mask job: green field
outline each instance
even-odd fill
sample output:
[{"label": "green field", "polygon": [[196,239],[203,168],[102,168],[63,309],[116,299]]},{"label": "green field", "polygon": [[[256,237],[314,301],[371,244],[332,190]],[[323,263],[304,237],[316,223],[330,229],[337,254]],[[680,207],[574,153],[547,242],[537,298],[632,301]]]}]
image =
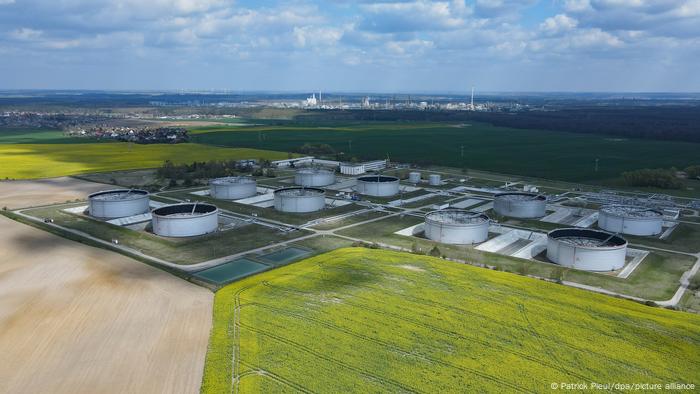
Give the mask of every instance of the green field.
[{"label": "green field", "polygon": [[[391,123],[368,122],[360,124],[351,124],[332,126],[301,125],[292,123],[286,125],[234,127],[211,127],[192,130],[193,141],[206,144],[289,151],[298,149],[305,143],[327,143],[338,152],[344,152],[346,158],[375,159],[389,156],[391,160],[423,164],[436,164],[460,168],[466,167],[503,173],[572,181],[597,181],[616,178],[621,172],[638,168],[675,167],[682,168],[700,162],[697,154],[700,144],[677,142],[613,138],[604,136],[535,130],[513,129],[474,123],[466,127],[436,123]],[[595,171],[595,159],[599,159],[599,171]],[[460,153],[463,145],[464,156]]]},{"label": "green field", "polygon": [[700,382],[700,316],[660,309],[506,273],[471,267],[429,257],[386,251],[352,248],[341,249],[251,277],[223,288],[216,294],[213,325],[202,386],[203,393],[302,392],[332,393],[343,392],[548,392],[552,382],[648,383]]},{"label": "green field", "polygon": [[196,161],[262,158],[273,160],[285,159],[289,156],[285,153],[244,148],[225,148],[196,144],[160,144],[144,145],[114,142],[116,143],[104,143],[0,144],[0,179],[9,178],[43,178],[95,172],[160,167],[166,159],[178,163],[189,163]]}]

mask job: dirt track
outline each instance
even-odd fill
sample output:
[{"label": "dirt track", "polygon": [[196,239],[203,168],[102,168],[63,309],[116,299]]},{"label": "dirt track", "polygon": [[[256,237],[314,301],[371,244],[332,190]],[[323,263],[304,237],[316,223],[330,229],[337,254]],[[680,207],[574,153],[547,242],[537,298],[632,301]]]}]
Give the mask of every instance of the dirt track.
[{"label": "dirt track", "polygon": [[[212,293],[161,271],[123,256],[66,240],[0,216],[0,350],[0,392],[25,393],[47,392],[56,393],[102,393],[106,392],[153,393],[198,392],[211,323]],[[0,196],[5,191],[1,185]]]},{"label": "dirt track", "polygon": [[9,209],[15,209],[53,203],[62,203],[70,200],[81,199],[86,199],[88,194],[102,190],[116,188],[116,186],[84,181],[75,179],[68,177],[60,177],[47,179],[33,180],[0,181],[0,208],[5,207]]}]

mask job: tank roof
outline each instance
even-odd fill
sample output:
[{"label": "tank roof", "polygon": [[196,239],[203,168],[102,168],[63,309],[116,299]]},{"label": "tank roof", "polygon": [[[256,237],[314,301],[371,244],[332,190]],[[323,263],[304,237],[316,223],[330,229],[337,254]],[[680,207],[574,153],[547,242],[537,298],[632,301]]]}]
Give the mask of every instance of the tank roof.
[{"label": "tank roof", "polygon": [[212,204],[202,203],[184,203],[180,204],[168,205],[154,209],[152,213],[159,216],[179,216],[183,217],[192,216],[198,216],[212,213],[218,210],[218,208]]},{"label": "tank roof", "polygon": [[626,205],[609,205],[601,208],[603,212],[614,215],[619,216],[634,218],[659,218],[663,216],[662,212],[654,209],[642,207]]},{"label": "tank roof", "polygon": [[330,174],[335,173],[332,171],[327,169],[317,168],[302,168],[298,170],[297,169],[297,173],[304,174],[317,174],[321,173],[326,174]]},{"label": "tank roof", "polygon": [[389,182],[397,182],[400,180],[396,177],[391,176],[375,175],[370,175],[368,176],[362,176],[358,178],[359,181],[368,182],[382,182],[380,183]]},{"label": "tank roof", "polygon": [[123,201],[139,199],[149,195],[148,191],[137,189],[116,189],[114,190],[110,190],[97,192],[89,195],[89,199],[95,200],[106,201]]},{"label": "tank roof", "polygon": [[275,190],[274,194],[278,195],[294,197],[309,196],[316,196],[325,194],[324,190],[319,188],[303,187],[289,187],[291,188],[286,188]]},{"label": "tank roof", "polygon": [[255,179],[250,177],[240,176],[238,177],[225,177],[213,179],[210,182],[210,184],[219,185],[242,184],[255,183]]},{"label": "tank roof", "polygon": [[567,228],[563,229],[552,230],[548,234],[549,237],[570,245],[587,247],[591,248],[612,247],[623,246],[627,244],[626,240],[620,236],[603,231],[590,229],[578,228]]},{"label": "tank roof", "polygon": [[517,192],[513,192],[511,193],[500,193],[495,195],[496,198],[508,200],[513,201],[520,201],[541,200],[546,200],[546,197],[540,194],[533,193]]},{"label": "tank roof", "polygon": [[477,212],[462,210],[441,210],[439,211],[433,211],[426,214],[426,219],[446,224],[454,224],[458,225],[462,224],[467,225],[481,224],[490,220],[489,217],[485,214]]}]

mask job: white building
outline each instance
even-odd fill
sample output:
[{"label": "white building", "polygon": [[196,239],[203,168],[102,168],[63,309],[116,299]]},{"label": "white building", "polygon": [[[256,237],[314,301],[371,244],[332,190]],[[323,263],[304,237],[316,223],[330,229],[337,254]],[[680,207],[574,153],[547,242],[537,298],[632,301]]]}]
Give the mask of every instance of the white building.
[{"label": "white building", "polygon": [[318,100],[316,98],[315,94],[312,94],[312,96],[307,98],[303,103],[303,107],[304,106],[310,107],[315,106],[318,104]]},{"label": "white building", "polygon": [[387,160],[378,160],[361,163],[341,163],[340,168],[341,174],[348,175],[360,175],[365,173],[368,171],[374,171],[383,169],[387,167]]}]

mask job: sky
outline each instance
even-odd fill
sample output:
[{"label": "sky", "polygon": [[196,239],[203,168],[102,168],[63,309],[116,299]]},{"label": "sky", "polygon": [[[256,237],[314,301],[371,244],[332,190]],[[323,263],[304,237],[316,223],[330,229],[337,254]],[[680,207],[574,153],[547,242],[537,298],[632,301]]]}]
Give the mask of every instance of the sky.
[{"label": "sky", "polygon": [[407,1],[293,0],[289,1],[163,0],[0,0],[0,89],[113,89],[118,90],[223,89],[240,91],[433,92],[460,93],[474,86],[480,91],[700,92],[700,0],[499,0]]}]

